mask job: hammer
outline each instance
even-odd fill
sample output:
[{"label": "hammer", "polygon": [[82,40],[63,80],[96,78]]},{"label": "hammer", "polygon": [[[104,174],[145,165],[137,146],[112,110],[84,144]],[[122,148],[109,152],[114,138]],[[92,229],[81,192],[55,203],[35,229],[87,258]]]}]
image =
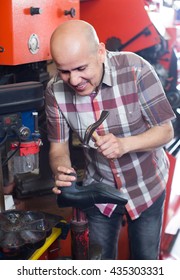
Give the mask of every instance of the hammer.
[{"label": "hammer", "polygon": [[100,116],[99,120],[92,124],[87,127],[84,138],[82,143],[82,147],[86,148],[90,148],[88,143],[89,143],[90,138],[93,136],[93,138],[97,141],[99,136],[95,130],[99,127],[102,122],[108,117],[109,113],[109,111],[103,110]]}]

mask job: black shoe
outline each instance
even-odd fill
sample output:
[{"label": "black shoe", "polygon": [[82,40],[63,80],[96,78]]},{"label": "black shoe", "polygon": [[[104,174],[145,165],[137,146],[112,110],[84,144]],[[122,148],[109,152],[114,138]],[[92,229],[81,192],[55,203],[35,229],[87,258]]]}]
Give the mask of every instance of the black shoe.
[{"label": "black shoe", "polygon": [[94,183],[90,185],[86,186],[78,186],[74,181],[70,187],[60,187],[61,192],[62,193],[57,196],[57,203],[59,207],[73,207],[83,209],[88,208],[94,205],[94,204],[103,203],[107,203],[118,204],[123,206],[127,203],[127,199],[125,195],[123,194],[118,190],[110,186],[103,183]]}]

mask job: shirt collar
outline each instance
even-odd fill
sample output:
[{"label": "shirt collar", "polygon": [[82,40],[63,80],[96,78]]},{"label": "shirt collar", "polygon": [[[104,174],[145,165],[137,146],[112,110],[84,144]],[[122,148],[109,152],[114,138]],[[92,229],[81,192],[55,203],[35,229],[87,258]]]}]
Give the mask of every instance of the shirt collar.
[{"label": "shirt collar", "polygon": [[104,75],[102,81],[102,83],[107,85],[108,86],[112,86],[114,85],[113,78],[113,72],[115,69],[115,67],[111,65],[108,54],[109,53],[107,50],[107,54],[105,58],[104,67]]}]

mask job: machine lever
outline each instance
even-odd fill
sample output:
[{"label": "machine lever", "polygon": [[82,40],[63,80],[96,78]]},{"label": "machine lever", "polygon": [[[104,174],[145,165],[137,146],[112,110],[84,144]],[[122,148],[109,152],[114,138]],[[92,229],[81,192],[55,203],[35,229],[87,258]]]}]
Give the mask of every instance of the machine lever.
[{"label": "machine lever", "polygon": [[33,15],[42,14],[42,9],[38,7],[31,7],[30,9],[30,13],[33,17]]},{"label": "machine lever", "polygon": [[71,10],[66,10],[64,11],[64,15],[70,15],[72,18],[75,17],[76,13],[76,10],[73,8],[69,9]]},{"label": "machine lever", "polygon": [[120,51],[126,47],[128,45],[134,41],[142,35],[149,36],[151,33],[150,29],[147,27],[144,28],[144,29],[134,36],[129,40],[125,43],[120,46],[119,51]]}]

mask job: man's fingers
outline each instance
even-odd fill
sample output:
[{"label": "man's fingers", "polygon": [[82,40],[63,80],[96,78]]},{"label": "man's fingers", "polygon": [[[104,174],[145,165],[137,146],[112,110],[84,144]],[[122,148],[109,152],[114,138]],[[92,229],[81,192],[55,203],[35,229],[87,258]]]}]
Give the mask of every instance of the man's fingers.
[{"label": "man's fingers", "polygon": [[52,190],[52,192],[56,194],[60,194],[61,192],[60,188],[59,190],[58,187],[53,187]]}]

